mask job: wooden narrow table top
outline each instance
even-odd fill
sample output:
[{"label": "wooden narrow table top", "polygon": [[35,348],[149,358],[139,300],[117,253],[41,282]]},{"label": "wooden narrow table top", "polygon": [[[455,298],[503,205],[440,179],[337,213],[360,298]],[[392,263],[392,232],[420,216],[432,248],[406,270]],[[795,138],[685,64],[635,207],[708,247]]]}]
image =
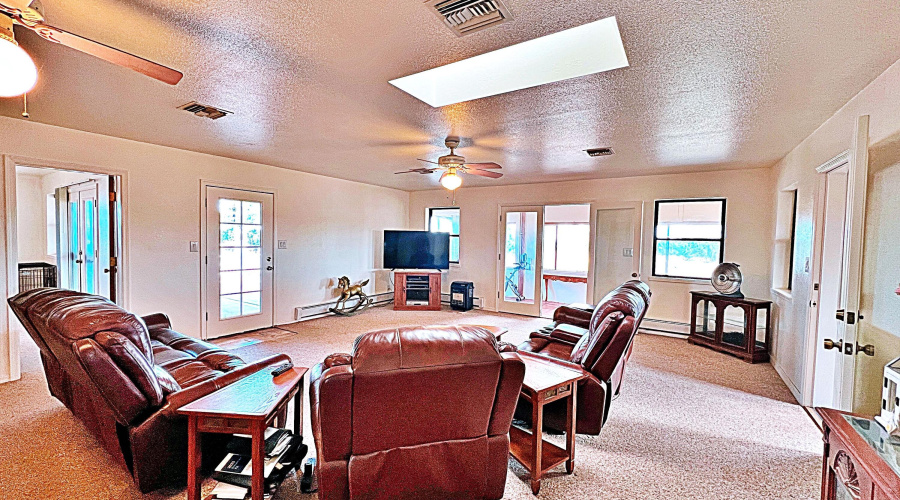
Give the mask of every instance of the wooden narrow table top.
[{"label": "wooden narrow table top", "polygon": [[479,327],[484,329],[491,333],[495,338],[499,338],[507,333],[508,333],[508,329],[503,327],[497,326],[486,325],[468,324],[458,325],[461,326],[466,326]]},{"label": "wooden narrow table top", "polygon": [[588,373],[577,365],[555,361],[545,356],[524,352],[517,353],[525,364],[525,375],[523,385],[523,390],[528,390],[535,393],[555,388],[559,386],[583,379],[588,377]]},{"label": "wooden narrow table top", "polygon": [[274,378],[271,373],[276,367],[271,365],[247,377],[192,402],[178,409],[177,413],[190,416],[204,416],[238,418],[257,420],[263,420],[267,418],[290,397],[294,389],[298,387],[309,368],[296,367]]}]

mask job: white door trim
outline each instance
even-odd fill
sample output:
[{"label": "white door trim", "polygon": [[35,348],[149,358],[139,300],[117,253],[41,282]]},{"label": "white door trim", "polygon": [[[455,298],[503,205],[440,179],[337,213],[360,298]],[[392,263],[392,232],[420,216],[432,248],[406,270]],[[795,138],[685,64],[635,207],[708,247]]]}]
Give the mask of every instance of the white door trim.
[{"label": "white door trim", "polygon": [[[208,251],[207,236],[207,216],[206,212],[207,188],[222,188],[268,194],[273,195],[273,240],[274,244],[273,255],[277,255],[278,227],[278,189],[272,188],[230,183],[205,179],[201,179],[199,192],[200,234],[198,238],[200,249],[198,264],[200,268],[200,305],[199,316],[201,339],[208,339],[208,331],[205,316],[208,311],[207,288],[207,280],[208,270],[205,261]],[[276,258],[276,264],[272,272],[273,276],[272,304],[273,310],[273,324],[277,323],[277,275],[279,268]]]},{"label": "white door trim", "polygon": [[642,271],[645,252],[643,248],[644,220],[645,214],[644,201],[622,201],[624,202],[605,203],[595,202],[590,204],[590,232],[588,278],[587,295],[586,302],[593,304],[595,295],[595,274],[596,256],[595,252],[597,236],[597,211],[602,210],[614,210],[631,209],[635,210],[634,245],[632,251],[638,254],[633,257],[634,263],[632,273],[638,275],[631,278],[641,280],[643,275]]},{"label": "white door trim", "polygon": [[506,213],[519,211],[524,212],[536,212],[537,216],[536,227],[535,257],[533,266],[534,276],[534,302],[532,306],[536,311],[535,317],[540,317],[541,313],[543,300],[542,296],[543,250],[543,243],[544,205],[539,204],[532,205],[500,206],[500,214],[498,226],[498,257],[496,273],[498,282],[497,305],[498,311],[508,313],[528,315],[526,304],[514,304],[521,307],[514,307],[501,311],[500,306],[504,304],[505,288],[505,249],[506,227],[504,223],[504,217]]},{"label": "white door trim", "polygon": [[[18,294],[18,273],[16,175],[16,165],[22,165],[103,175],[118,176],[121,184],[119,192],[122,215],[121,226],[122,236],[119,246],[118,299],[121,306],[128,310],[130,302],[130,281],[129,276],[131,269],[129,258],[129,210],[128,173],[122,170],[54,161],[15,155],[0,155],[0,163],[3,169],[4,190],[0,210],[4,216],[0,237],[0,245],[5,246],[6,298]],[[0,383],[19,379],[21,375],[19,336],[18,330],[12,327],[16,323],[12,312],[7,304],[0,316],[0,357],[7,359],[9,368],[4,369],[5,362],[0,362]]]}]

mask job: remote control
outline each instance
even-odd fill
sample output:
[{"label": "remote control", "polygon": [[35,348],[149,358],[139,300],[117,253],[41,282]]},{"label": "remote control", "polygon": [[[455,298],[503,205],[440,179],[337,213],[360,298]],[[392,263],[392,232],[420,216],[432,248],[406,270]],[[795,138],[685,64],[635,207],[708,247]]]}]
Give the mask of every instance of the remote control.
[{"label": "remote control", "polygon": [[292,362],[287,362],[275,368],[271,373],[274,378],[290,370],[293,366]]}]

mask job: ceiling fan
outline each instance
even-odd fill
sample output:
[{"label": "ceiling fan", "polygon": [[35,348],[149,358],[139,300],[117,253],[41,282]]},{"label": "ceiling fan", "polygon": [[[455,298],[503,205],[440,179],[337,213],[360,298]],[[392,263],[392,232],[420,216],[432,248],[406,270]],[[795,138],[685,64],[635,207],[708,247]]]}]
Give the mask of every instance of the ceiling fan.
[{"label": "ceiling fan", "polygon": [[177,84],[184,75],[180,72],[109,46],[87,39],[45,23],[43,15],[31,5],[35,0],[0,0],[0,66],[3,70],[0,75],[0,97],[10,97],[24,94],[33,87],[37,79],[37,70],[29,55],[17,45],[14,36],[13,25],[17,24],[33,31],[46,40],[61,44],[104,60],[136,71],[150,77],[171,85]]},{"label": "ceiling fan", "polygon": [[462,183],[461,173],[491,178],[500,178],[504,174],[490,170],[503,168],[498,164],[493,162],[481,163],[466,163],[465,157],[455,154],[455,150],[459,145],[460,141],[458,137],[451,136],[446,138],[444,145],[450,149],[450,154],[439,157],[437,162],[423,159],[418,160],[436,165],[436,167],[423,167],[395,173],[400,174],[412,173],[429,174],[439,171],[443,171],[440,181],[445,188],[452,191],[460,187]]}]

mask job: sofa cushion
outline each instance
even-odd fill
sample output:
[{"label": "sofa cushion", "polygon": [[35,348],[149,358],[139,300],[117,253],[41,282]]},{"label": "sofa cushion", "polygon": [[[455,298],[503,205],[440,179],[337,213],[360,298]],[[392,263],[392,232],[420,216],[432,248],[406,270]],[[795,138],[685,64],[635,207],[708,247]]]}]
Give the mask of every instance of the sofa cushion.
[{"label": "sofa cushion", "polygon": [[156,329],[152,332],[154,336],[152,343],[156,365],[167,372],[173,380],[174,385],[183,389],[204,381],[216,378],[236,368],[245,364],[241,358],[209,343],[188,337],[168,329]]},{"label": "sofa cushion", "polygon": [[153,364],[142,354],[132,342],[122,335],[114,332],[100,332],[95,336],[95,340],[107,353],[141,391],[147,399],[149,405],[153,407],[160,406],[164,398],[164,394],[153,368]]},{"label": "sofa cushion", "polygon": [[574,347],[571,352],[570,361],[588,367],[592,365],[604,347],[603,343],[608,341],[616,330],[624,317],[623,313],[619,311],[614,311],[606,316],[599,325],[591,329],[590,333],[582,337]]}]

